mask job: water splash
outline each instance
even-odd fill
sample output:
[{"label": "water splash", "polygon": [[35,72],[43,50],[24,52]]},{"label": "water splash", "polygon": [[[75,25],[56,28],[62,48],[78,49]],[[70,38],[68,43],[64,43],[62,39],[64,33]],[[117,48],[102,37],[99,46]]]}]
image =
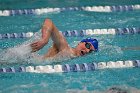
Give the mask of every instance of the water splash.
[{"label": "water splash", "polygon": [[102,46],[101,44],[100,49],[100,51],[107,56],[112,56],[112,55],[117,57],[118,56],[122,54],[123,54],[123,52],[120,47],[111,45],[106,45]]},{"label": "water splash", "polygon": [[33,59],[35,56],[34,55],[36,54],[32,53],[31,54],[31,50],[32,50],[30,46],[31,43],[35,41],[40,39],[41,35],[40,31],[36,33],[35,33],[33,37],[27,41],[21,44],[14,47],[2,50],[1,49],[0,58],[0,63],[19,63],[28,62],[26,63],[33,61]]}]

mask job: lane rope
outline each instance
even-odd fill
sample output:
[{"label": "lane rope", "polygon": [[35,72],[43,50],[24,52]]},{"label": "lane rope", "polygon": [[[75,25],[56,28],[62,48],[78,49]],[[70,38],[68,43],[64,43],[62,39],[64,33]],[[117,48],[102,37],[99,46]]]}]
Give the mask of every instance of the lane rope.
[{"label": "lane rope", "polygon": [[65,73],[72,72],[80,72],[93,71],[103,69],[109,69],[124,68],[129,68],[140,67],[140,60],[129,60],[125,61],[120,61],[112,62],[114,61],[105,62],[93,63],[95,62],[89,63],[75,64],[71,65],[67,64],[63,65],[57,65],[51,66],[53,65],[39,66],[34,66],[20,67],[16,68],[12,67],[6,68],[0,68],[0,73],[17,73],[22,72],[37,73],[62,73],[67,72]]},{"label": "lane rope", "polygon": [[68,7],[64,8],[66,7],[62,8],[51,8],[47,7],[49,8],[34,9],[26,9],[10,10],[0,10],[0,16],[8,16],[23,15],[29,15],[31,14],[38,15],[46,13],[56,12],[71,11],[85,11],[100,12],[122,12],[127,11],[140,10],[140,5],[115,5],[113,6],[87,6],[83,7],[85,6],[81,7]]},{"label": "lane rope", "polygon": [[27,38],[32,37],[34,33],[33,32],[29,32],[25,33],[21,32],[23,33],[12,33],[0,34],[0,40],[3,39],[17,38]]},{"label": "lane rope", "polygon": [[[93,29],[79,30],[74,30],[60,31],[65,37],[73,37],[84,36],[95,35],[108,34],[115,35],[119,35],[134,34],[140,34],[140,28],[136,28],[132,27],[134,28],[119,28],[113,29],[115,28],[103,29]],[[29,32],[27,33],[11,33],[13,34],[8,33],[4,34],[0,34],[0,40],[3,39],[18,38],[28,38],[33,36],[34,34],[33,32]]]}]

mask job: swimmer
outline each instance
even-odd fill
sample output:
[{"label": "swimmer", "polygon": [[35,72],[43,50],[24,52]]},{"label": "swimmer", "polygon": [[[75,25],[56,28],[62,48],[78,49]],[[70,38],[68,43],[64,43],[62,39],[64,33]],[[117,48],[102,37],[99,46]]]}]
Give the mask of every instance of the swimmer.
[{"label": "swimmer", "polygon": [[42,38],[41,39],[37,41],[32,43],[31,45],[32,49],[32,52],[35,52],[41,49],[48,43],[50,38],[52,39],[53,43],[52,47],[51,48],[50,47],[48,51],[44,56],[43,54],[43,59],[48,59],[46,58],[57,56],[55,55],[60,55],[60,54],[64,57],[68,56],[72,56],[72,55],[77,57],[78,56],[82,56],[91,52],[92,51],[97,51],[98,49],[98,41],[96,39],[90,38],[83,39],[75,48],[70,47],[68,44],[68,43],[62,33],[58,31],[57,27],[54,24],[50,19],[45,19],[44,23],[41,30],[42,34]]}]

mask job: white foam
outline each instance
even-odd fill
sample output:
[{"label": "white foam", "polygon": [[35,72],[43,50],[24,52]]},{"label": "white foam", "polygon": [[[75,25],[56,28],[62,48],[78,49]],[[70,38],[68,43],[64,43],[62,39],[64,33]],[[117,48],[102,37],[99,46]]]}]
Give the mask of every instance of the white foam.
[{"label": "white foam", "polygon": [[[31,61],[33,57],[30,56],[32,56],[31,52],[32,50],[30,46],[31,43],[35,41],[40,39],[41,35],[40,31],[36,33],[35,33],[33,37],[30,39],[21,44],[18,45],[11,48],[6,49],[2,51],[1,50],[0,56],[0,60],[2,60],[4,62],[13,63],[17,63],[23,62],[27,61],[25,62]],[[31,37],[31,33],[27,33],[30,35]]]}]

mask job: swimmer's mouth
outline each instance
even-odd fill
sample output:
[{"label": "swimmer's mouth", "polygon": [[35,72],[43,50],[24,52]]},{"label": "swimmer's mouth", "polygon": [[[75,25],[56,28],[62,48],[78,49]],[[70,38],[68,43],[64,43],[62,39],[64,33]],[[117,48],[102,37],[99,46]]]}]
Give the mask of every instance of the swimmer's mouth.
[{"label": "swimmer's mouth", "polygon": [[81,56],[84,55],[86,54],[82,51],[81,52]]}]

